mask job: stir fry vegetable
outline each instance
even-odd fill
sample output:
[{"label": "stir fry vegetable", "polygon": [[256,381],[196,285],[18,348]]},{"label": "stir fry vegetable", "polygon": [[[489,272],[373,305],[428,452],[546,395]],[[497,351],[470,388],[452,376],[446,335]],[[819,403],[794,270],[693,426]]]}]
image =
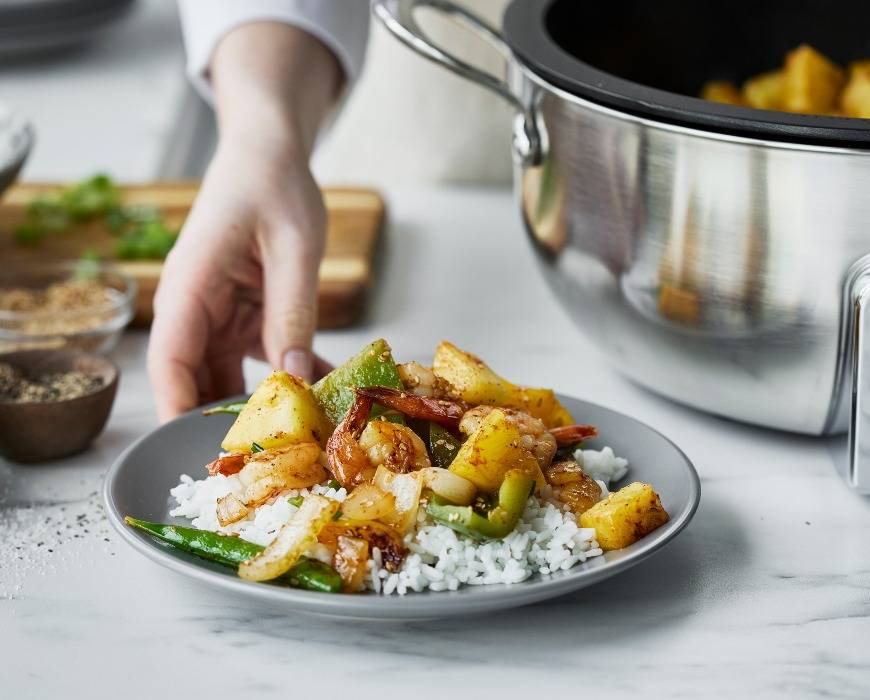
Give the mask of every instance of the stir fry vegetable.
[{"label": "stir fry vegetable", "polygon": [[428,431],[429,445],[429,452],[431,456],[433,466],[445,469],[450,465],[456,456],[462,443],[446,429],[434,422],[430,422]]},{"label": "stir fry vegetable", "polygon": [[306,499],[287,524],[280,529],[275,539],[262,551],[239,565],[238,573],[240,577],[253,581],[263,581],[275,579],[284,574],[296,564],[309,546],[315,542],[319,532],[333,517],[338,510],[339,503],[321,496],[311,495]]},{"label": "stir fry vegetable", "polygon": [[470,506],[459,506],[430,502],[427,507],[427,512],[437,521],[459,532],[475,539],[500,539],[512,532],[523,511],[535,485],[534,479],[527,471],[512,469],[505,474],[499,489],[497,505],[484,516],[478,513]]},{"label": "stir fry vegetable", "polygon": [[522,447],[522,436],[516,424],[510,420],[504,411],[496,409],[490,412],[475,432],[470,435],[460,448],[455,458],[449,467],[450,471],[468,480],[484,493],[493,493],[499,490],[507,471],[511,469],[520,469],[530,474],[539,487],[543,487],[544,481],[539,464],[530,451]]},{"label": "stir fry vegetable", "polygon": [[471,405],[490,405],[516,409],[543,420],[548,427],[555,427],[574,423],[571,415],[558,400],[552,390],[519,386],[499,376],[479,358],[472,354],[461,350],[449,342],[443,341],[436,350],[432,370],[436,376],[454,387],[460,398]]},{"label": "stir fry vegetable", "polygon": [[606,499],[595,504],[580,516],[580,526],[594,528],[600,545],[605,550],[619,549],[629,545],[656,529],[668,521],[669,517],[662,505],[659,496],[650,485],[635,482],[609,495]]},{"label": "stir fry vegetable", "polygon": [[310,442],[323,445],[332,431],[332,426],[308,386],[304,381],[285,372],[275,371],[264,380],[241,409],[238,416],[220,445],[227,452],[250,452],[254,444],[266,449],[304,442]]},{"label": "stir fry vegetable", "polygon": [[390,347],[385,340],[379,339],[364,348],[361,352],[333,370],[312,387],[313,393],[328,418],[335,424],[339,424],[354,401],[354,389],[360,387],[387,387],[397,389],[403,388]]},{"label": "stir fry vegetable", "polygon": [[258,508],[284,498],[295,510],[266,549],[244,544],[225,556],[226,543],[210,533],[188,545],[238,565],[239,576],[252,581],[284,580],[310,557],[332,562],[332,589],[350,593],[365,589],[373,561],[383,568],[374,584],[401,569],[412,542],[435,523],[478,541],[504,538],[514,531],[525,512],[534,521],[547,500],[559,509],[559,517],[578,519],[584,527],[594,528],[602,548],[624,547],[668,519],[655,492],[647,485],[631,485],[602,501],[603,488],[585,470],[575,446],[597,435],[595,426],[576,424],[551,390],[517,386],[497,375],[479,359],[446,342],[439,345],[432,369],[414,362],[396,366],[387,342],[378,339],[312,387],[285,372],[275,372],[261,383],[249,400],[210,408],[207,414],[226,413],[238,415],[220,446],[227,452],[206,466],[209,474],[227,476],[225,495],[214,504],[219,525],[258,521]]},{"label": "stir fry vegetable", "polygon": [[[239,538],[191,528],[150,522],[129,517],[124,519],[128,525],[143,530],[161,541],[179,549],[227,566],[235,567],[259,554],[265,548]],[[333,593],[340,590],[342,585],[341,578],[333,568],[319,561],[303,558],[278,581],[309,590]]]}]

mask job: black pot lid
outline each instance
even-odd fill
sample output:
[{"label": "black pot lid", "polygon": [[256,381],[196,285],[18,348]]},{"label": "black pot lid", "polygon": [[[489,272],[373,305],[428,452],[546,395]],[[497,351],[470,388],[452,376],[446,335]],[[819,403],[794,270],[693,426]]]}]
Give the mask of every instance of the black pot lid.
[{"label": "black pot lid", "polygon": [[[588,4],[579,0],[513,0],[505,12],[503,26],[505,39],[518,60],[534,73],[562,90],[604,106],[644,118],[681,126],[758,139],[850,148],[870,149],[870,120],[779,112],[722,104],[641,84],[598,68],[579,59],[563,48],[554,37],[550,27],[560,11],[570,2],[570,12],[575,13]],[[755,72],[760,73],[771,66],[762,64]]]}]

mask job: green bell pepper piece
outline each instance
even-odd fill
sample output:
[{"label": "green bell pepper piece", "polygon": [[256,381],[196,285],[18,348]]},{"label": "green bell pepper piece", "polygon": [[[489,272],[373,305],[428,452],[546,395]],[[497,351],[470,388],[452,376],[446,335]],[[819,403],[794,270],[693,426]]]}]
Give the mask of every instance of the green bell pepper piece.
[{"label": "green bell pepper piece", "polygon": [[535,483],[534,478],[529,474],[516,469],[507,472],[498,493],[498,502],[486,517],[474,511],[471,506],[463,506],[447,505],[442,502],[430,500],[427,506],[427,513],[440,523],[476,540],[493,539],[502,539],[512,532],[522,514]]},{"label": "green bell pepper piece", "polygon": [[461,445],[460,441],[449,432],[448,430],[434,422],[429,422],[428,443],[430,455],[433,466],[441,468],[448,468],[456,455]]},{"label": "green bell pepper piece", "polygon": [[[161,541],[179,549],[227,566],[235,567],[262,551],[264,547],[239,538],[193,528],[156,523],[136,519],[128,516],[124,521],[129,525],[144,531]],[[292,586],[315,591],[335,593],[341,591],[342,583],[340,576],[333,568],[322,562],[302,557],[286,574],[275,580]]]},{"label": "green bell pepper piece", "polygon": [[339,424],[354,401],[354,388],[360,387],[379,386],[403,390],[396,365],[386,340],[378,339],[364,348],[361,352],[334,370],[311,387],[314,395],[328,417],[335,424]]}]

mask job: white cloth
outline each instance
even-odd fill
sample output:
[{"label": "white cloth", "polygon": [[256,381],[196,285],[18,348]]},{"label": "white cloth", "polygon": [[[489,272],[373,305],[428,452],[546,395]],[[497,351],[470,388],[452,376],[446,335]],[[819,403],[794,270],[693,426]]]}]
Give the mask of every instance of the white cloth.
[{"label": "white cloth", "polygon": [[362,67],[368,35],[370,0],[179,0],[179,9],[185,41],[188,74],[195,87],[207,100],[212,101],[213,96],[208,78],[208,69],[214,50],[223,36],[237,26],[256,21],[277,21],[296,26],[316,37],[333,51],[343,68],[348,86],[357,78]]}]

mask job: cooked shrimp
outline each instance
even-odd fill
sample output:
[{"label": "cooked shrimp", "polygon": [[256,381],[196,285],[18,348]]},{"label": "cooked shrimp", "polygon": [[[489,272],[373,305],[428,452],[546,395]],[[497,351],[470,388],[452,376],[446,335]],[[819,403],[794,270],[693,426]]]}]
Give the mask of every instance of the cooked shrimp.
[{"label": "cooked shrimp", "polygon": [[432,466],[431,465],[425,445],[421,439],[409,428],[382,420],[375,420],[368,424],[359,439],[360,445],[366,452],[372,467],[384,466],[394,473],[407,473]]},{"label": "cooked shrimp", "polygon": [[333,475],[344,487],[349,488],[356,484],[369,481],[374,474],[375,468],[371,465],[366,452],[359,443],[359,439],[365,428],[373,403],[371,398],[357,391],[354,402],[327,442],[326,451],[328,466]]},{"label": "cooked shrimp", "polygon": [[327,443],[326,452],[329,467],[336,479],[347,488],[370,481],[377,467],[382,465],[395,473],[404,473],[431,466],[426,448],[421,439],[407,427],[380,420],[372,421],[366,424],[374,399],[371,394],[378,394],[369,389],[357,389],[354,403]]},{"label": "cooked shrimp", "polygon": [[210,475],[222,474],[228,476],[240,472],[244,467],[249,455],[243,454],[229,454],[219,458],[206,465],[206,469]]},{"label": "cooked shrimp", "polygon": [[260,504],[284,490],[306,488],[322,482],[327,478],[327,472],[320,463],[321,449],[316,443],[301,443],[265,450],[249,456],[246,465],[238,474],[238,478],[246,489],[242,500],[247,506]]},{"label": "cooked shrimp", "polygon": [[357,389],[358,395],[364,396],[377,403],[400,412],[410,417],[420,419],[433,421],[447,428],[454,429],[458,427],[466,408],[464,404],[456,402],[422,396],[384,387],[370,387]]},{"label": "cooked shrimp", "polygon": [[[505,408],[499,408],[517,427],[521,435],[522,447],[532,453],[539,463],[542,469],[546,468],[552,460],[557,450],[557,441],[541,420],[518,410]],[[476,431],[484,420],[496,407],[485,405],[481,405],[467,411],[463,416],[459,425],[459,430],[467,436]]]},{"label": "cooked shrimp", "polygon": [[585,473],[579,463],[573,460],[562,460],[551,465],[545,471],[545,477],[554,490],[554,496],[578,517],[601,499],[602,493],[601,488],[593,478]]},{"label": "cooked shrimp", "polygon": [[554,436],[559,447],[567,447],[587,439],[596,437],[598,434],[597,427],[590,425],[569,425],[549,429],[551,433]]},{"label": "cooked shrimp", "polygon": [[431,369],[413,361],[397,366],[400,378],[404,386],[413,394],[424,397],[444,399],[458,399],[458,392],[450,383],[434,374]]}]

